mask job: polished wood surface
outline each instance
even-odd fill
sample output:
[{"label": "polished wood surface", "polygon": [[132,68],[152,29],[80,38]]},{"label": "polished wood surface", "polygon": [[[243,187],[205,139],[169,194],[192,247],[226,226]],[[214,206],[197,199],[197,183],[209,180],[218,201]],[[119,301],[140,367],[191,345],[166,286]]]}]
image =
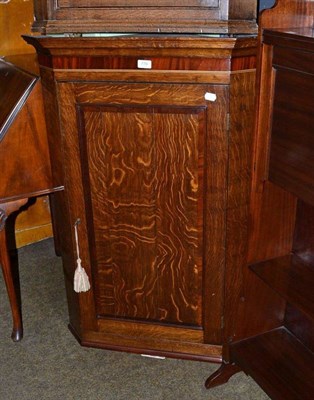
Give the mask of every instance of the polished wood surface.
[{"label": "polished wood surface", "polygon": [[[53,173],[66,183],[64,210],[68,226],[62,241],[71,329],[82,345],[183,358],[220,361],[222,356],[225,271],[225,264],[237,271],[243,268],[248,215],[251,143],[253,123],[254,75],[256,44],[255,38],[212,38],[188,36],[171,36],[136,35],[107,38],[25,37],[38,51],[46,103],[50,148],[55,160]],[[81,259],[92,283],[92,290],[79,295],[73,292],[73,274],[75,267],[74,238],[68,235],[78,217],[81,221],[79,229]],[[152,59],[152,70],[143,70],[137,68],[137,59]],[[207,92],[216,95],[214,101],[207,101],[204,96]],[[235,234],[240,223],[243,227],[241,237]],[[60,126],[56,117],[59,109]],[[64,179],[60,164],[64,167]]]},{"label": "polished wood surface", "polygon": [[[33,47],[26,44],[20,35],[26,34],[31,32],[31,27],[34,20],[33,11],[33,0],[11,0],[9,1],[0,1],[0,54],[7,61],[27,71],[38,75],[38,62],[37,65],[37,73],[30,64],[36,64],[36,55]],[[49,210],[49,201],[48,196],[43,196],[38,199],[24,211],[18,214],[15,220],[15,240],[9,239],[15,249],[23,246],[52,236],[51,216]]]},{"label": "polished wood surface", "polygon": [[[8,246],[12,249],[18,248],[43,239],[53,236],[53,232],[51,220],[50,205],[48,195],[38,197],[37,199],[33,198],[26,209],[18,213],[15,220],[15,231],[7,232]],[[37,79],[35,84],[41,88],[41,83],[38,79],[39,73],[37,58],[36,54],[16,54],[3,57],[5,62],[12,64],[20,70],[26,71]],[[42,106],[43,103],[41,90],[37,90],[35,96],[30,99],[36,106],[36,113],[32,112],[32,119],[37,119],[36,128],[39,132],[46,132],[46,127]],[[47,156],[47,144],[44,144],[45,148],[42,153]],[[6,87],[12,97],[11,85]],[[12,107],[16,106],[12,103]]]},{"label": "polished wood surface", "polygon": [[313,318],[314,314],[314,300],[313,287],[314,283],[313,266],[309,265],[297,256],[292,254],[270,260],[251,266],[252,270],[265,282],[287,300],[292,305],[299,309]]},{"label": "polished wood surface", "polygon": [[[284,50],[287,46],[290,50],[287,40],[283,40],[279,46],[273,47],[262,41],[260,48],[257,81],[259,92],[257,102],[256,131],[254,141],[253,169],[251,199],[251,215],[250,232],[247,263],[249,264],[284,256],[290,253],[292,249],[296,215],[297,199],[295,195],[274,184],[269,178],[269,155],[272,151],[275,157],[282,157],[269,148],[271,130],[273,126],[272,115],[277,121],[276,127],[277,131],[285,132],[286,128],[281,131],[282,126],[288,127],[288,118],[293,116],[293,105],[289,105],[289,112],[285,111],[285,118],[278,119],[278,108],[272,109],[274,98],[283,111],[282,103],[278,101],[276,71],[279,59],[277,55],[287,53],[280,58],[285,63],[299,60],[299,66],[305,66],[310,53],[300,52],[298,57],[288,55],[288,50]],[[248,289],[246,306],[242,307],[242,316],[239,320],[238,335],[239,339],[267,330],[271,327],[266,325],[272,320],[273,328],[283,323],[285,308],[285,303],[267,287],[263,287],[249,274],[246,281]],[[260,20],[261,33],[267,27],[271,28],[285,26],[295,16],[292,26],[297,27],[301,24],[303,31],[306,27],[305,22],[311,24],[311,19],[306,16],[312,14],[310,2],[279,2],[274,9],[263,11]],[[310,128],[307,117],[307,105],[303,111],[305,118],[299,121],[305,130]],[[285,92],[286,96],[284,101],[288,101],[294,96]],[[296,44],[310,40],[304,38],[300,41],[296,39]],[[307,97],[302,95],[296,107]],[[255,323],[257,329],[254,333],[251,328]],[[296,128],[295,122],[291,120],[290,126]],[[257,297],[253,293],[257,291],[261,294]],[[290,78],[285,87],[289,88]],[[259,312],[253,313],[256,306]],[[286,68],[292,68],[291,62]],[[261,311],[265,305],[265,313]],[[282,158],[283,163],[288,162]],[[304,60],[301,54],[305,54]],[[300,118],[298,112],[296,118]],[[306,191],[306,185],[302,190]],[[275,173],[273,168],[271,174]],[[311,173],[308,178],[310,181]]]},{"label": "polished wood surface", "polygon": [[112,34],[108,37],[91,36],[87,37],[70,37],[66,35],[56,36],[35,36],[23,35],[24,39],[29,43],[34,46],[37,51],[41,65],[58,69],[138,69],[135,60],[142,59],[139,57],[152,57],[152,67],[150,72],[157,70],[179,70],[218,71],[223,70],[230,71],[231,65],[233,70],[239,69],[244,65],[247,69],[256,67],[256,38],[254,34],[247,37],[208,37],[204,35],[162,35],[144,34],[116,35]]},{"label": "polished wood surface", "polygon": [[53,230],[51,218],[51,207],[49,199],[49,195],[45,196],[42,196],[35,198],[31,201],[32,204],[25,210],[23,210],[19,213],[15,222],[14,243],[12,239],[12,248],[18,248],[49,238],[53,237]]},{"label": "polished wood surface", "polygon": [[[269,179],[274,183],[286,189],[309,203],[314,204],[314,187],[313,174],[314,164],[313,159],[314,145],[313,138],[314,124],[312,116],[314,100],[314,54],[313,29],[302,29],[298,37],[298,30],[290,31],[294,41],[288,41],[289,35],[284,39],[287,43],[287,49],[275,45],[282,37],[280,32],[264,32],[264,44],[272,43],[276,46],[273,55],[273,63],[276,69],[276,76],[275,80],[276,88],[273,101],[272,140],[269,165]],[[293,119],[289,117],[293,109],[294,115]]]},{"label": "polished wood surface", "polygon": [[[90,239],[94,243],[97,269],[94,273],[98,317],[120,317],[138,320],[156,320],[179,325],[184,324],[197,327],[202,325],[201,291],[202,285],[202,264],[198,254],[202,252],[202,232],[198,232],[197,219],[203,219],[202,190],[198,188],[202,178],[203,152],[205,135],[204,128],[205,110],[202,105],[191,106],[194,96],[200,97],[206,89],[186,86],[165,88],[161,86],[95,85],[89,84],[75,87],[76,100],[67,98],[61,103],[63,128],[66,132],[70,114],[64,103],[85,103],[79,110],[81,146],[81,161],[86,202],[92,205],[92,222],[95,236]],[[172,92],[183,99],[183,93],[189,93],[188,100],[174,103]],[[100,107],[100,103],[123,103],[128,98],[127,104]],[[149,99],[149,103],[143,108],[143,97]],[[102,168],[99,160],[106,160],[106,165]],[[136,99],[140,99],[140,106],[136,105]],[[176,126],[182,127],[177,132]],[[61,97],[63,92],[60,85]],[[75,182],[79,177],[73,178]]]},{"label": "polished wood surface", "polygon": [[[145,345],[144,337],[150,332],[150,349],[158,349],[163,340],[173,340],[173,328],[167,328],[169,324],[177,327],[177,347],[184,349],[182,343],[191,341],[190,351],[197,352],[192,342],[203,343],[205,333],[208,337],[220,331],[220,318],[215,316],[217,312],[213,306],[206,312],[207,306],[203,299],[203,270],[202,255],[208,243],[203,244],[203,227],[204,223],[203,194],[204,157],[205,123],[209,111],[205,108],[204,95],[209,86],[141,84],[94,84],[89,82],[73,85],[67,83],[58,85],[61,122],[65,143],[64,157],[72,162],[67,164],[66,187],[72,198],[84,198],[84,203],[71,203],[71,217],[81,216],[82,223],[87,229],[87,240],[81,230],[81,239],[90,245],[89,259],[84,257],[84,265],[90,264],[90,273],[94,278],[94,292],[89,293],[95,303],[95,319],[103,333],[120,335],[120,346],[124,344],[121,336],[129,337],[130,344],[134,333],[139,339],[136,347]],[[204,312],[211,314],[213,332],[204,332],[203,319]],[[226,100],[221,93],[214,109],[219,113]],[[137,324],[133,333],[134,322],[146,321],[150,328]],[[83,180],[78,174],[77,162],[81,166]],[[222,235],[218,235],[211,239],[213,245]],[[158,336],[159,342],[155,343],[153,332]],[[217,287],[217,299],[222,298]],[[166,352],[168,348],[165,342],[163,348]],[[76,127],[77,115],[80,121]],[[209,268],[207,274],[212,275]]]},{"label": "polished wood surface", "polygon": [[0,63],[0,87],[1,91],[0,106],[0,163],[1,169],[0,188],[0,204],[1,214],[0,243],[1,249],[0,256],[2,269],[12,310],[13,322],[13,329],[12,338],[17,341],[21,339],[23,335],[22,317],[17,285],[15,285],[13,268],[8,251],[9,234],[6,222],[10,215],[18,211],[22,205],[25,205],[30,197],[51,193],[62,188],[53,186],[49,152],[45,124],[39,77],[25,71],[2,59]]},{"label": "polished wood surface", "polygon": [[198,0],[174,2],[170,0],[159,0],[155,1],[139,0],[130,2],[125,0],[106,1],[94,0],[61,0],[56,4],[50,0],[34,0],[36,20],[32,28],[46,33],[83,32],[136,32],[171,33],[175,32],[184,33],[251,33],[256,31],[256,20],[257,0]]},{"label": "polished wood surface", "polygon": [[314,5],[312,0],[277,0],[273,8],[263,10],[259,18],[259,31],[261,35],[264,29],[271,29],[275,28],[290,30],[288,29],[301,28],[311,28],[313,25]]},{"label": "polished wood surface", "polygon": [[[42,133],[45,129],[45,124],[40,86],[35,84],[38,78],[18,69],[11,64],[0,61],[1,71],[1,78],[0,82],[3,94],[1,98],[1,129],[0,164],[2,173],[0,179],[0,201],[7,201],[22,197],[29,197],[47,193],[52,186],[51,170],[47,139]],[[7,156],[12,154],[20,157]]]},{"label": "polished wood surface", "polygon": [[4,61],[0,60],[0,82],[2,95],[0,101],[1,101],[0,116],[0,140],[3,139],[6,132],[20,110],[24,104],[26,99],[30,93],[36,82],[36,77],[18,70]]},{"label": "polished wood surface", "polygon": [[[284,255],[291,250],[296,206],[296,199],[293,195],[268,181],[269,139],[271,119],[270,109],[272,102],[274,79],[272,72],[271,54],[272,48],[262,43],[262,34],[264,29],[283,28],[291,29],[313,27],[314,3],[309,0],[278,0],[274,8],[263,10],[259,16],[259,47],[257,73],[257,83],[258,93],[256,107],[256,125],[254,142],[252,188],[251,199],[251,221],[250,243],[248,251],[248,263],[254,263],[262,260]],[[270,219],[272,223],[268,224]]]},{"label": "polished wood surface", "polygon": [[232,320],[234,329],[227,329],[234,334],[228,337],[224,349],[225,366],[207,379],[206,386],[212,387],[227,381],[236,366],[240,367],[257,381],[272,399],[298,399],[311,398],[313,391],[313,360],[314,336],[313,300],[313,205],[312,201],[313,118],[313,98],[312,94],[313,74],[313,1],[278,1],[274,8],[263,12],[260,19],[260,48],[257,77],[256,131],[255,129],[250,210],[250,224],[247,259],[247,264],[252,264],[251,269],[245,268],[236,279],[241,282],[233,296],[232,312],[227,319],[227,326]]},{"label": "polished wood surface", "polygon": [[292,250],[294,254],[295,254],[305,262],[314,265],[314,232],[312,228],[314,223],[314,206],[299,200],[298,203],[296,219],[297,221],[294,234],[293,248]]},{"label": "polished wood surface", "polygon": [[305,314],[298,308],[292,306],[288,303],[286,308],[285,317],[285,325],[286,329],[294,335],[299,341],[303,343],[303,345],[311,351],[314,352],[314,334],[313,336],[314,328],[314,321],[312,317],[309,317]]},{"label": "polished wood surface", "polygon": [[242,367],[245,372],[253,377],[257,382],[273,400],[312,400],[314,391],[314,368],[313,370],[314,358],[313,353],[285,329],[279,329],[256,337],[239,342],[231,346],[231,352],[233,360]]}]

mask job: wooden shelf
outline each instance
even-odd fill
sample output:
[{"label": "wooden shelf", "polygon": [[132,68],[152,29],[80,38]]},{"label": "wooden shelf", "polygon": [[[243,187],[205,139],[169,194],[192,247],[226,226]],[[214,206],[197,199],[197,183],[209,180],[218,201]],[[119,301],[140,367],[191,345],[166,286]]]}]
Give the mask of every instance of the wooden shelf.
[{"label": "wooden shelf", "polygon": [[231,356],[232,361],[242,368],[244,372],[251,376],[273,400],[312,400],[314,392],[314,354],[308,350],[305,346],[284,328],[280,328],[259,336],[232,344],[230,348]]},{"label": "wooden shelf", "polygon": [[285,256],[266,261],[250,266],[251,270],[257,274],[262,280],[283,297],[292,305],[296,307],[311,318],[314,319],[314,266],[305,263],[298,257],[294,255]]}]

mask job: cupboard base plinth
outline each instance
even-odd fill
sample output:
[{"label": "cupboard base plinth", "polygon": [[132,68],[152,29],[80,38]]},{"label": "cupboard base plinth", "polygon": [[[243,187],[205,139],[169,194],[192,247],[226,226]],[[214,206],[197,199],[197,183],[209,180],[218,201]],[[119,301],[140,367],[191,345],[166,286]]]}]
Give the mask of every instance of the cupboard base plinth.
[{"label": "cupboard base plinth", "polygon": [[218,345],[187,343],[189,342],[178,342],[163,340],[156,338],[123,337],[97,332],[90,332],[84,333],[81,337],[73,326],[69,323],[68,328],[75,337],[81,346],[88,347],[105,349],[106,350],[120,351],[138,354],[171,358],[218,363],[222,363],[222,346]]}]

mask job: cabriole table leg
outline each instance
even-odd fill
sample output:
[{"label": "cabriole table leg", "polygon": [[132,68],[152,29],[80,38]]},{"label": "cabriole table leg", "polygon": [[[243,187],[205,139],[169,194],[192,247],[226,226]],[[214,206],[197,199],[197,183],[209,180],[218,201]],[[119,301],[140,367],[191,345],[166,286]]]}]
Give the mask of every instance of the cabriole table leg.
[{"label": "cabriole table leg", "polygon": [[10,304],[12,312],[12,316],[13,320],[12,340],[16,342],[21,340],[23,336],[23,329],[21,311],[21,307],[18,296],[17,291],[12,272],[12,267],[7,244],[6,221],[9,215],[18,210],[27,203],[28,199],[21,199],[14,201],[0,204],[0,261],[6,286]]}]

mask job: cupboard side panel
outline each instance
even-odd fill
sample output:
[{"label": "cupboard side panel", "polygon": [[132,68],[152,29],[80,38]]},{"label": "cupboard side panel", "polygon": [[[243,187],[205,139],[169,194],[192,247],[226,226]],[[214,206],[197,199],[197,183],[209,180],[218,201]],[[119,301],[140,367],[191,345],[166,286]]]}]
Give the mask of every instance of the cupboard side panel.
[{"label": "cupboard side panel", "polygon": [[213,92],[216,96],[216,102],[207,101],[207,136],[205,144],[204,161],[204,274],[203,298],[204,306],[204,311],[203,315],[204,323],[204,337],[205,343],[221,343],[222,338],[223,320],[222,320],[224,305],[223,295],[224,291],[224,279],[226,243],[226,218],[227,196],[228,152],[229,141],[228,132],[229,92],[229,86],[225,85],[212,85],[207,88],[208,92]]},{"label": "cupboard side panel", "polygon": [[[67,251],[63,255],[63,259],[65,267],[65,273],[67,280],[67,286],[70,308],[76,309],[76,318],[73,326],[71,321],[71,327],[82,339],[85,331],[97,329],[94,299],[94,292],[92,282],[92,269],[88,246],[88,237],[83,187],[82,182],[82,174],[80,162],[80,153],[78,137],[80,130],[77,119],[77,114],[75,106],[75,86],[71,83],[57,83],[59,103],[59,109],[61,132],[61,141],[64,175],[64,187],[65,205],[67,210],[66,215],[66,239],[68,246]],[[86,292],[78,294],[74,292],[73,285],[74,274],[76,267],[76,244],[74,232],[74,225],[79,219],[78,229],[78,243],[82,264],[89,278],[91,285],[91,289]]]},{"label": "cupboard side panel", "polygon": [[248,72],[233,74],[231,83],[230,118],[229,172],[228,176],[227,247],[225,299],[225,342],[229,343],[270,329],[279,324],[283,317],[283,310],[279,308],[273,308],[274,301],[281,303],[278,295],[274,294],[248,269],[247,262],[249,232],[248,228],[250,220],[250,199],[252,168],[252,151],[254,127],[254,98],[255,76],[254,72]]},{"label": "cupboard side panel", "polygon": [[[56,251],[58,255],[62,255],[65,282],[70,323],[78,334],[80,331],[80,312],[78,304],[77,294],[73,290],[73,279],[75,260],[73,259],[71,238],[69,234],[68,226],[70,225],[66,198],[64,191],[50,195],[50,202],[52,218],[54,222],[54,238]],[[44,106],[50,157],[52,169],[53,186],[59,186],[64,185],[64,167],[62,149],[61,128],[59,118],[59,106],[58,101],[59,95],[54,77],[54,72],[48,69],[42,68],[40,69],[44,102]]]}]

